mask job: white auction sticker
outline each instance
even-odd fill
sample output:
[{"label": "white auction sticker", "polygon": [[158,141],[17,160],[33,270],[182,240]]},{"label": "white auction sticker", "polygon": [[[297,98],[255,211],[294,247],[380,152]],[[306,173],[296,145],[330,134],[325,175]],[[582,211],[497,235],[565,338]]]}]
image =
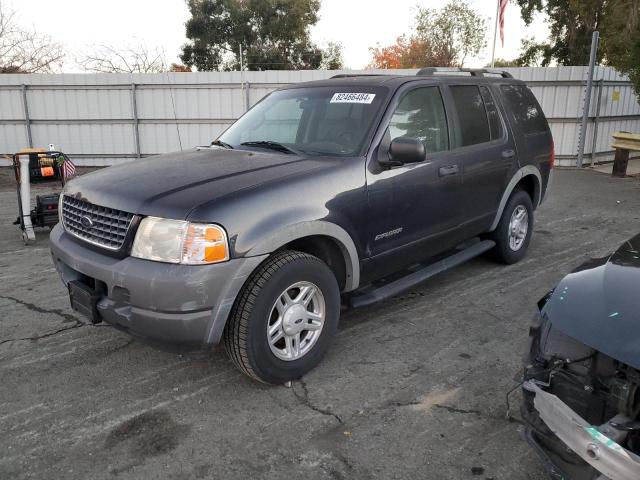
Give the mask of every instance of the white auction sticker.
[{"label": "white auction sticker", "polygon": [[367,93],[335,93],[331,99],[329,103],[354,103],[371,104],[375,97],[375,94]]}]

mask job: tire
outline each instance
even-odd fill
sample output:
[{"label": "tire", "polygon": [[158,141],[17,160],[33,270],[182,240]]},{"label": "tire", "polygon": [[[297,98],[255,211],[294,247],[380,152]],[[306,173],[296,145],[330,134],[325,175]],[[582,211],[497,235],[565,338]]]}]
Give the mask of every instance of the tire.
[{"label": "tire", "polygon": [[327,265],[319,258],[300,252],[288,250],[275,253],[264,262],[249,278],[241,290],[232,309],[223,334],[223,342],[228,355],[237,368],[252,378],[266,383],[281,384],[301,377],[319,364],[329,347],[337,329],[340,311],[340,293],[336,278]]},{"label": "tire", "polygon": [[[499,261],[506,264],[512,264],[516,263],[525,257],[530,241],[533,230],[534,220],[532,200],[528,193],[520,189],[516,189],[511,195],[506,205],[496,229],[490,236],[497,243],[493,250],[494,257]],[[515,249],[510,232],[510,224],[517,209],[520,214],[525,213],[523,220],[526,216],[526,232],[522,235],[520,240],[515,242]],[[521,221],[520,226],[523,225]]]}]

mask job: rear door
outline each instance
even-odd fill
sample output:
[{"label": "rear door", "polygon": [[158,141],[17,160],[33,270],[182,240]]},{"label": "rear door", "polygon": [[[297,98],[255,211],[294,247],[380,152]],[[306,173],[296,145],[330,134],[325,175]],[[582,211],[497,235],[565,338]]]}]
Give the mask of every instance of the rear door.
[{"label": "rear door", "polygon": [[463,182],[461,190],[463,207],[461,227],[470,235],[475,235],[484,231],[490,226],[498,209],[503,192],[512,175],[517,169],[517,154],[513,140],[508,131],[492,92],[487,84],[466,84],[450,85],[449,90],[455,121],[455,152],[463,171]]}]

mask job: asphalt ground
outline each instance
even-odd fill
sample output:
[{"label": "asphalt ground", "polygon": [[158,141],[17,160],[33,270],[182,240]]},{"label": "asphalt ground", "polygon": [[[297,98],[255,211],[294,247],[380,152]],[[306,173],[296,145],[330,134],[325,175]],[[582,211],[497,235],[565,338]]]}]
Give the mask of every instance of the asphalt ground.
[{"label": "asphalt ground", "polygon": [[[505,393],[515,385],[521,369],[520,361],[535,303],[565,274],[587,258],[605,254],[640,230],[640,182],[636,179],[617,179],[592,171],[557,170],[546,202],[537,210],[535,231],[527,258],[518,264],[504,267],[482,257],[434,278],[400,296],[371,307],[344,312],[335,342],[323,364],[289,388],[262,385],[235,371],[221,347],[202,355],[188,356],[154,350],[107,326],[86,326],[70,308],[66,293],[49,259],[47,231],[39,231],[34,245],[25,246],[13,221],[17,214],[16,195],[10,169],[0,169],[0,479],[75,479],[150,478],[281,479],[544,479],[541,463],[522,438],[520,423],[506,419]],[[520,394],[512,397],[517,409]]]}]

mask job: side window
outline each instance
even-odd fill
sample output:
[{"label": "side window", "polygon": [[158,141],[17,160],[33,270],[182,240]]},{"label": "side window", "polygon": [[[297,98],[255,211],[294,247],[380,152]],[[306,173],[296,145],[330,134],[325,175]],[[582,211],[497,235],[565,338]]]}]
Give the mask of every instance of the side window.
[{"label": "side window", "polygon": [[503,133],[502,130],[502,124],[499,112],[494,101],[492,94],[487,86],[480,86],[480,91],[485,105],[489,123],[491,138],[493,140],[501,138]]},{"label": "side window", "polygon": [[479,87],[475,85],[458,85],[450,87],[452,94],[460,125],[461,141],[461,146],[467,146],[487,142],[491,140],[491,134],[484,102],[480,93]]},{"label": "side window", "polygon": [[245,141],[258,138],[267,139],[281,143],[288,144],[294,144],[296,140],[297,131],[303,111],[299,101],[295,97],[278,102],[271,108],[265,112],[261,122],[253,125],[241,135],[241,140]]},{"label": "side window", "polygon": [[443,101],[439,89],[435,87],[424,87],[412,90],[406,93],[398,105],[392,117],[388,128],[389,140],[404,136],[420,140],[425,145],[426,153],[433,153],[449,149],[448,131]]},{"label": "side window", "polygon": [[502,85],[501,89],[506,100],[512,111],[517,123],[521,126],[525,133],[545,132],[548,129],[545,117],[535,97],[529,88],[524,85]]}]

